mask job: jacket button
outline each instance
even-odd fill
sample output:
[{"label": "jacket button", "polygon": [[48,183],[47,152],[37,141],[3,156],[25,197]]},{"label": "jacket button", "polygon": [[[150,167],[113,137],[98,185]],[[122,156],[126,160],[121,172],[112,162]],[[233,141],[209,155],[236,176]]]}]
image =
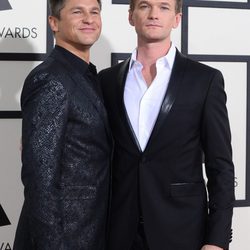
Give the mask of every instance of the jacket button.
[{"label": "jacket button", "polygon": [[147,157],[143,156],[140,161],[141,164],[142,162],[142,164],[146,163],[146,158]]}]

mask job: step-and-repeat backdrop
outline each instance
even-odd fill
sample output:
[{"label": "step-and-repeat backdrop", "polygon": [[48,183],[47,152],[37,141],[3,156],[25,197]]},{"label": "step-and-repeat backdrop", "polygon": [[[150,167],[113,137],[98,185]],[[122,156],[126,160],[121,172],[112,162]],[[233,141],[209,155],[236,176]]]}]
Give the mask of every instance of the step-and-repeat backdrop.
[{"label": "step-and-repeat backdrop", "polygon": [[[250,34],[249,30],[250,24],[250,0],[223,0],[219,1],[189,0],[184,0],[183,17],[180,27],[172,32],[172,40],[178,49],[191,58],[217,68],[223,72],[228,100],[227,103],[232,133],[233,157],[235,165],[236,175],[235,179],[236,199],[233,222],[233,241],[231,245],[231,250],[248,250],[250,245],[250,239],[248,235],[250,230]],[[20,177],[21,171],[20,145],[21,131],[20,94],[24,80],[29,71],[44,60],[53,47],[53,36],[48,26],[47,19],[48,6],[46,0],[0,0],[0,250],[12,250],[13,240],[23,200],[23,188]],[[102,18],[103,22],[103,31],[99,41],[92,47],[91,60],[100,70],[127,58],[136,45],[136,36],[133,28],[128,24],[128,0],[103,0]]]}]

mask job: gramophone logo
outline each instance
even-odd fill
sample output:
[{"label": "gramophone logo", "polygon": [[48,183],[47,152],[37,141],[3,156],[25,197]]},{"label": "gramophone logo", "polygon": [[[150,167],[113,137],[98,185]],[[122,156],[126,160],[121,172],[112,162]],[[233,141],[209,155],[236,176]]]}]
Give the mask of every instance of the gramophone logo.
[{"label": "gramophone logo", "polygon": [[0,11],[12,9],[12,8],[8,0],[1,0],[0,5]]},{"label": "gramophone logo", "polygon": [[6,214],[1,205],[0,203],[0,228],[1,226],[10,225],[11,224]]},{"label": "gramophone logo", "polygon": [[21,61],[19,60],[34,61],[41,61],[45,59],[52,48],[54,44],[53,35],[48,26],[47,20],[48,2],[43,0],[35,1],[23,1],[22,5],[19,0],[0,0],[0,59],[9,61],[13,60]]}]

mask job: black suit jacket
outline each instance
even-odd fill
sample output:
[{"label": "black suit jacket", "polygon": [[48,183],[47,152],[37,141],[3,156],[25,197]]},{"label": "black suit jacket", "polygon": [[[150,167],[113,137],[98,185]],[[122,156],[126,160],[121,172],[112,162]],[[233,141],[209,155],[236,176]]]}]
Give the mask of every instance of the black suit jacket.
[{"label": "black suit jacket", "polygon": [[109,196],[110,165],[111,155],[111,134],[109,128],[107,116],[102,100],[93,87],[95,83],[72,66],[67,60],[62,51],[56,48],[46,60],[29,74],[25,81],[21,97],[21,102],[23,119],[22,136],[23,149],[22,154],[22,179],[25,189],[25,201],[17,230],[14,249],[19,250],[37,249],[42,250],[70,250],[74,249],[85,250],[103,250],[105,246],[105,237]]},{"label": "black suit jacket", "polygon": [[[231,223],[234,199],[234,169],[232,161],[231,140],[224,88],[223,75],[217,70],[188,59],[177,51],[169,85],[155,125],[145,150],[142,153],[134,135],[123,102],[124,87],[129,64],[129,59],[113,67],[100,72],[99,76],[101,80],[105,103],[107,109],[114,138],[115,144],[112,172],[113,176],[110,227],[109,250],[129,250],[137,232],[139,212],[139,199],[144,220],[144,226],[147,239],[150,250],[197,250],[207,243],[227,248],[231,237]],[[202,171],[203,151],[205,155],[205,168],[208,179],[207,185],[209,206],[207,200],[206,186],[204,182]]]}]

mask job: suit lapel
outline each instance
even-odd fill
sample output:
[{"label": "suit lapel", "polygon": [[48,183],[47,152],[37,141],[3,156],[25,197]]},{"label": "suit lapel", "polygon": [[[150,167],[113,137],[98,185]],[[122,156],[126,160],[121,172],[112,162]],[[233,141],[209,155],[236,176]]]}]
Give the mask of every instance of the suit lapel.
[{"label": "suit lapel", "polygon": [[95,107],[97,111],[103,120],[107,128],[108,126],[107,122],[108,120],[107,115],[102,98],[97,92],[93,85],[94,83],[89,81],[91,80],[82,76],[82,75],[75,71],[72,78],[80,89],[82,89],[82,91],[85,96]]},{"label": "suit lapel", "polygon": [[[170,111],[174,103],[179,89],[182,83],[185,70],[186,66],[186,58],[178,51],[177,51],[174,65],[172,71],[167,90],[165,95],[154,127],[146,147],[144,151],[145,152],[149,149],[151,144],[158,134],[162,126],[165,122]],[[126,128],[133,142],[136,146],[139,151],[142,152],[138,141],[131,124],[128,116],[126,110],[123,97],[126,79],[127,74],[130,60],[129,58],[123,62],[119,70],[118,75],[118,80],[117,78],[118,83],[117,85],[118,89],[116,93],[118,93],[116,103],[118,103],[120,113],[122,122]]]},{"label": "suit lapel", "polygon": [[174,65],[172,71],[167,90],[160,109],[156,122],[148,142],[145,151],[148,150],[148,149],[155,138],[158,134],[162,126],[166,121],[169,113],[174,103],[179,89],[183,81],[183,77],[185,72],[186,64],[186,59],[181,53],[177,51]]},{"label": "suit lapel", "polygon": [[120,68],[119,69],[117,77],[118,84],[117,85],[118,88],[116,93],[118,93],[116,103],[118,103],[120,116],[122,121],[121,121],[124,125],[133,142],[133,144],[135,144],[138,150],[141,152],[140,144],[139,143],[133,129],[131,124],[125,107],[124,100],[124,91],[127,73],[128,73],[130,58],[128,58],[122,63]]},{"label": "suit lapel", "polygon": [[86,78],[82,75],[70,65],[70,64],[65,58],[62,54],[55,50],[51,53],[54,53],[55,58],[59,60],[65,67],[65,68],[69,73],[70,78],[74,81],[77,86],[81,89],[83,94],[96,109],[102,119],[109,134],[111,134],[108,122],[107,113],[103,103],[102,97],[99,95],[90,79]]}]

